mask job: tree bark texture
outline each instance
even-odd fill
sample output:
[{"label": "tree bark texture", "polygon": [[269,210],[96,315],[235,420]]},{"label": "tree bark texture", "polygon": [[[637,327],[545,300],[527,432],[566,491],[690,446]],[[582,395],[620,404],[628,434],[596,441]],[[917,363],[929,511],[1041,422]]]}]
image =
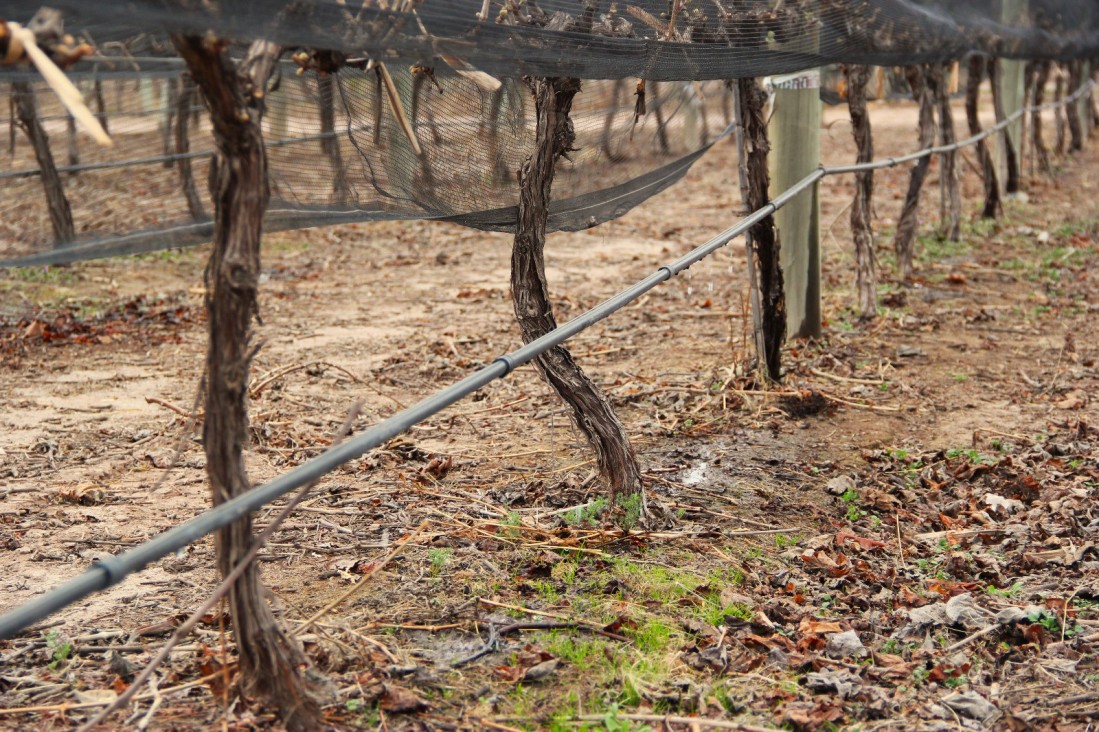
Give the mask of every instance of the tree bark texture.
[{"label": "tree bark texture", "polygon": [[[986,142],[982,139],[976,144],[976,153],[981,166],[985,195],[984,206],[981,214],[982,218],[996,218],[1002,211],[998,178],[993,158]],[[986,74],[988,59],[974,55],[970,60],[966,94],[966,112],[969,131],[972,136],[978,135],[982,130],[978,114],[979,88],[981,82]]]},{"label": "tree bark texture", "polygon": [[317,73],[318,103],[321,135],[320,144],[323,153],[329,162],[333,183],[332,194],[335,204],[344,201],[348,195],[347,183],[338,140],[335,133],[335,75],[326,73]]},{"label": "tree bark texture", "polygon": [[[925,156],[916,161],[910,171],[909,185],[899,219],[894,242],[899,276],[904,280],[909,280],[913,274],[914,251],[918,224],[918,210],[921,191],[931,164],[931,156]],[[918,149],[926,149],[934,145],[935,133],[934,100],[926,82],[925,65],[913,65],[905,68],[905,75],[910,87],[913,98],[919,105],[918,130]]]},{"label": "tree bark texture", "polygon": [[611,162],[621,162],[625,157],[614,150],[614,141],[613,137],[614,123],[618,113],[622,95],[625,89],[625,80],[614,80],[612,87],[612,97],[605,114],[601,140],[601,148],[607,160]]},{"label": "tree bark texture", "polygon": [[[545,235],[553,180],[557,161],[572,150],[576,135],[569,115],[574,97],[580,90],[580,81],[572,78],[538,78],[529,80],[536,106],[536,137],[533,153],[519,172],[520,194],[518,219],[512,254],[511,288],[514,308],[524,342],[529,343],[557,327],[550,300],[544,266]],[[640,468],[623,426],[605,396],[580,368],[564,346],[557,346],[536,359],[534,363],[540,374],[571,407],[573,420],[595,450],[599,471],[609,483],[611,503],[623,496],[643,495]]]},{"label": "tree bark texture", "polygon": [[195,220],[201,220],[207,217],[195,183],[191,158],[186,157],[190,150],[189,140],[190,110],[196,99],[197,88],[189,74],[184,74],[180,81],[180,91],[176,98],[176,103],[174,137],[177,169],[179,173],[181,186],[189,212]]},{"label": "tree bark texture", "polygon": [[[873,171],[868,170],[855,173],[855,196],[851,212],[851,225],[856,253],[856,280],[858,295],[858,310],[860,319],[866,321],[876,317],[876,268],[873,233],[871,225],[873,184]],[[851,65],[846,68],[848,80],[848,104],[857,152],[857,163],[873,161],[873,148],[871,126],[867,110],[866,89],[870,76],[869,67],[864,65]]]},{"label": "tree bark texture", "polygon": [[[1032,113],[1031,121],[1032,145],[1034,152],[1034,158],[1043,173],[1052,176],[1053,172],[1049,151],[1044,141],[1042,127],[1042,113],[1041,109],[1035,109]],[[1035,75],[1033,90],[1033,104],[1039,108],[1044,102],[1045,89],[1049,80],[1052,62],[1047,60],[1036,62]]]},{"label": "tree bark texture", "polygon": [[13,82],[11,86],[15,100],[16,116],[19,126],[23,129],[31,143],[35,153],[46,198],[49,216],[55,240],[58,245],[71,241],[76,237],[71,207],[65,194],[64,187],[52,154],[48,136],[39,119],[34,91],[27,82]]},{"label": "tree bark texture", "polygon": [[[760,332],[756,337],[760,361],[765,365],[768,378],[775,382],[781,381],[781,350],[786,334],[786,313],[784,284],[780,256],[781,244],[773,216],[769,215],[750,229],[747,234],[751,259],[750,275],[755,277],[761,313],[757,320]],[[744,164],[747,188],[745,205],[749,212],[757,211],[769,203],[770,176],[768,163],[769,143],[765,106],[767,97],[754,78],[737,79],[740,122],[743,126],[743,148],[747,155]]]},{"label": "tree bark texture", "polygon": [[[1020,192],[1020,170],[1017,152],[1009,134],[1004,130],[999,137],[1000,143],[1004,146],[1006,166],[1005,192],[1010,194]],[[996,120],[1006,120],[1006,113],[1000,88],[1002,72],[999,59],[993,59],[988,65]]]},{"label": "tree bark texture", "polygon": [[94,81],[93,89],[96,106],[96,117],[105,132],[109,133],[109,129],[108,116],[106,112],[106,105],[104,96],[102,80],[97,77]]},{"label": "tree bark texture", "polygon": [[660,83],[656,81],[646,81],[647,103],[652,110],[656,119],[658,143],[660,147],[661,153],[666,155],[670,153],[670,146],[665,117],[663,111],[663,100],[661,96],[661,92]]},{"label": "tree bark texture", "polygon": [[[1028,159],[1027,152],[1030,141],[1030,120],[1024,109],[1032,103],[1034,91],[1034,82],[1037,71],[1038,62],[1028,61],[1023,68],[1023,90],[1022,107],[1024,111],[1020,118],[1019,157],[1020,175],[1024,175]],[[1035,167],[1033,151],[1031,151],[1030,164],[1030,173],[1033,178]]]},{"label": "tree bark texture", "polygon": [[[1078,104],[1074,102],[1065,106],[1067,122],[1070,136],[1069,152],[1075,152],[1083,150],[1083,128]],[[1069,71],[1067,94],[1070,95],[1076,92],[1082,83],[1083,60],[1076,59],[1066,62]]]},{"label": "tree bark texture", "polygon": [[173,164],[171,158],[174,146],[173,127],[173,120],[179,110],[178,99],[181,93],[177,79],[166,79],[161,82],[163,93],[161,97],[164,108],[160,122],[160,131],[162,138],[162,148],[165,159],[163,164],[165,168],[171,168]]},{"label": "tree bark texture", "polygon": [[[172,40],[206,99],[211,115],[216,149],[210,179],[215,208],[214,245],[205,273],[209,336],[203,439],[213,502],[216,506],[251,489],[242,453],[248,436],[247,392],[249,367],[256,349],[251,342],[251,324],[257,308],[262,220],[269,196],[266,155],[259,123],[263,90],[280,50],[267,42],[255,42],[238,68],[229,58],[225,46],[215,39],[176,35]],[[281,628],[264,598],[258,566],[252,563],[230,589],[229,602],[244,690],[277,707],[288,730],[316,729],[320,723],[320,709],[302,673],[309,663],[295,641]],[[224,577],[249,550],[253,537],[250,515],[216,533],[217,566]]]},{"label": "tree bark texture", "polygon": [[[952,241],[959,241],[961,232],[961,207],[960,190],[956,164],[958,152],[951,150],[940,155],[940,233],[943,238]],[[949,64],[931,64],[928,77],[929,84],[937,101],[939,116],[939,129],[941,145],[951,145],[956,142],[956,137],[950,100],[945,74],[949,71]]]}]

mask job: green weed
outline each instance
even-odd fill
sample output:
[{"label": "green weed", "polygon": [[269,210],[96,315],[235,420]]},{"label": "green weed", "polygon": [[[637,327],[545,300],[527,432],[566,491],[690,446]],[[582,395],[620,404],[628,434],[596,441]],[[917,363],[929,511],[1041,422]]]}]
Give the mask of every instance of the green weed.
[{"label": "green weed", "polygon": [[59,633],[55,630],[50,630],[46,636],[47,649],[50,653],[51,660],[48,664],[48,668],[52,670],[56,670],[65,664],[72,654],[73,648],[72,644],[68,641],[62,639]]},{"label": "green weed", "polygon": [[563,517],[566,523],[572,526],[594,525],[598,523],[599,518],[606,508],[608,504],[605,498],[598,497],[584,506],[579,506],[568,512]]},{"label": "green weed", "polygon": [[986,592],[991,595],[1008,598],[1017,596],[1021,591],[1023,586],[1021,582],[1016,582],[1009,587],[1002,588],[998,588],[990,585],[985,587]]},{"label": "green weed", "polygon": [[452,550],[448,548],[434,548],[429,551],[430,570],[431,576],[435,577],[439,576],[450,560],[452,555]]}]

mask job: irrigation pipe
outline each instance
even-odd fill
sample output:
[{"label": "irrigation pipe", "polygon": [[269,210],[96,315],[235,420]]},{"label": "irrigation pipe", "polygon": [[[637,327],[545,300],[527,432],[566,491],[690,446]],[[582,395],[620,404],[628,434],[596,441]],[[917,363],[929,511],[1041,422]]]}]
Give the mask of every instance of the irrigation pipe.
[{"label": "irrigation pipe", "polygon": [[[89,595],[120,583],[125,577],[219,529],[238,520],[291,491],[320,478],[344,464],[358,458],[533,359],[635,301],[714,252],[779,209],[827,175],[894,166],[907,161],[969,145],[1011,124],[1018,116],[1038,108],[1023,108],[987,131],[948,146],[932,147],[906,156],[856,165],[818,168],[758,210],[680,258],[660,267],[646,278],[545,335],[516,350],[500,356],[476,372],[392,416],[279,477],[203,513],[122,554],[100,560],[81,575],[0,616],[0,639],[8,639],[39,621]],[[1090,80],[1072,95],[1052,105],[1073,103],[1095,83]]]}]

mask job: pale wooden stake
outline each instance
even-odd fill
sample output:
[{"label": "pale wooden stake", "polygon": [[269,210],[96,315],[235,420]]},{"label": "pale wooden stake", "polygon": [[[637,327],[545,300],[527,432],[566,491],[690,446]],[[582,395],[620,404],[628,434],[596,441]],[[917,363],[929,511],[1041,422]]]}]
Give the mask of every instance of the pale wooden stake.
[{"label": "pale wooden stake", "polygon": [[[820,220],[819,187],[814,185],[792,200],[775,214],[776,227],[781,237],[782,247],[780,252],[785,288],[787,319],[787,337],[813,338],[821,336],[820,271]],[[769,160],[772,191],[785,191],[820,166],[820,143],[821,111],[819,70],[814,69],[784,80],[780,78],[775,85],[773,111],[768,124],[772,150]]]},{"label": "pale wooden stake", "polygon": [[[998,59],[999,72],[997,76],[1000,104],[996,110],[998,123],[1022,108],[1025,99],[1024,78],[1025,61]],[[1013,186],[1017,189],[1017,176],[1010,176],[1007,152],[1002,135],[996,137],[996,160],[998,180],[1004,183],[1006,193],[1015,193]],[[1018,25],[1026,17],[1028,0],[1002,0],[1002,21],[1007,25]],[[1017,154],[1017,172],[1022,171],[1022,162],[1018,155],[1021,151],[1022,135],[1022,119],[1006,127],[1006,135]]]}]

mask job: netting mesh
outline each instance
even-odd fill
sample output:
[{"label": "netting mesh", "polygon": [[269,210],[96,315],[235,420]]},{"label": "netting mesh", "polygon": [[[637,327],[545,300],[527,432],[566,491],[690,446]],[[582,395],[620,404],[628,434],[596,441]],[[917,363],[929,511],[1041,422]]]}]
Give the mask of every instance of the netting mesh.
[{"label": "netting mesh", "polygon": [[[486,229],[513,228],[518,192],[516,173],[533,145],[533,106],[523,82],[506,78],[498,90],[489,92],[450,71],[435,72],[435,82],[398,67],[392,73],[422,152],[417,156],[371,73],[349,69],[324,77],[311,73],[299,77],[287,66],[274,92],[268,95],[264,132],[269,154],[271,197],[265,226],[272,230],[376,219],[442,218]],[[0,175],[0,260],[55,261],[136,252],[207,241],[211,230],[212,205],[206,183],[213,143],[208,121],[191,84],[179,76],[98,81],[114,148],[78,144],[78,160],[70,160],[71,134],[61,105],[39,87],[34,90],[77,227],[77,240],[56,249],[35,155],[28,141],[16,133],[11,168]],[[646,93],[648,114],[635,119],[635,86],[625,81],[589,81],[574,108],[578,150],[560,165],[551,228],[582,229],[613,218],[676,181],[707,146],[729,129],[728,89],[718,82],[650,84]],[[94,89],[96,82],[86,79],[81,86]]]},{"label": "netting mesh", "polygon": [[[579,229],[613,218],[674,182],[728,128],[731,104],[724,80],[789,72],[839,62],[891,66],[957,58],[972,52],[1019,58],[1081,58],[1099,54],[1099,4],[1091,0],[979,0],[965,3],[925,0],[490,0],[254,0],[219,3],[223,12],[204,11],[206,5],[156,0],[97,3],[66,0],[52,4],[64,11],[66,30],[94,42],[99,54],[71,69],[91,108],[106,120],[116,145],[108,151],[72,141],[71,123],[51,94],[24,68],[0,72],[0,91],[13,101],[8,114],[10,165],[0,175],[0,264],[64,261],[202,242],[209,237],[211,209],[206,180],[213,143],[201,103],[167,40],[168,32],[214,33],[242,44],[261,37],[281,43],[309,69],[299,77],[295,63],[284,61],[266,101],[264,132],[270,155],[272,199],[265,226],[276,229],[383,218],[441,218],[492,230],[514,226],[518,169],[529,153],[533,137],[532,105],[523,76],[572,76],[586,80],[574,108],[578,150],[558,168],[551,229]],[[73,215],[74,235],[60,244],[42,193],[41,161],[15,123],[16,99],[32,94]],[[13,18],[30,17],[38,4],[16,0],[5,11]],[[391,94],[366,59],[382,61],[394,80]],[[636,93],[638,80],[645,80],[644,111]],[[412,136],[398,123],[401,114],[409,119]]]}]

